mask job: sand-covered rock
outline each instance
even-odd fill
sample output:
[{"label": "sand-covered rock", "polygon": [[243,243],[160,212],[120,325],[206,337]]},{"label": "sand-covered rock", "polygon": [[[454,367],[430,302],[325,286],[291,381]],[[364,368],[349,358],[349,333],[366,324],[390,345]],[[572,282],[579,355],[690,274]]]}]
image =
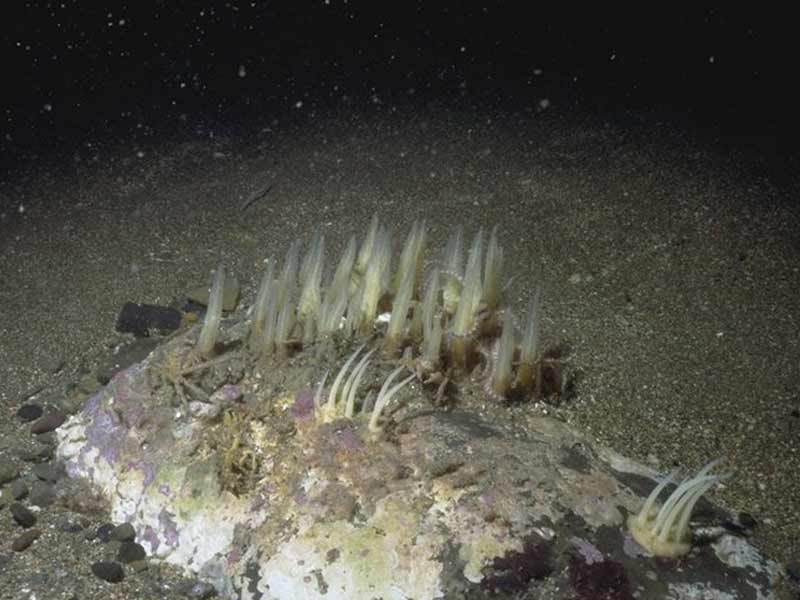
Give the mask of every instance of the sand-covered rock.
[{"label": "sand-covered rock", "polygon": [[[288,359],[265,361],[250,356],[235,333],[217,355],[204,363],[192,354],[196,328],[156,349],[146,360],[121,372],[58,430],[58,452],[70,477],[86,479],[109,498],[113,522],[130,523],[147,555],[194,572],[229,598],[351,600],[517,597],[534,598],[772,598],[782,570],[748,543],[731,516],[702,499],[693,514],[694,548],[678,559],[655,558],[633,540],[625,520],[640,509],[655,483],[648,470],[593,444],[560,421],[546,417],[489,419],[466,404],[447,409],[434,405],[420,383],[404,388],[397,402],[405,407],[390,416],[382,433],[369,432],[366,415],[320,420],[315,410],[314,391],[327,366],[343,363],[353,348],[331,344],[323,355],[313,346]],[[393,365],[379,361],[370,370],[360,398],[379,386]]]}]

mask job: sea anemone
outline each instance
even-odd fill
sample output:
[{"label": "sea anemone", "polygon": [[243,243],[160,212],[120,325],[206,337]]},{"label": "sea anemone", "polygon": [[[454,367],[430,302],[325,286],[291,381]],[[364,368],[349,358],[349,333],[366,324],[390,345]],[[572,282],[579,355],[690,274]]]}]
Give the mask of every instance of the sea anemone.
[{"label": "sea anemone", "polygon": [[656,556],[674,558],[688,553],[691,548],[692,537],[689,525],[691,513],[695,505],[702,495],[715,484],[728,478],[731,474],[710,474],[711,470],[720,463],[721,458],[708,463],[693,477],[684,479],[660,507],[656,506],[657,498],[668,484],[674,482],[674,473],[660,482],[648,497],[639,514],[629,517],[628,524],[634,539],[643,547]]},{"label": "sea anemone", "polygon": [[[327,372],[318,387],[315,397],[315,410],[319,419],[324,422],[328,422],[340,417],[352,418],[354,410],[357,391],[364,373],[369,364],[370,359],[375,350],[371,350],[364,355],[345,381],[348,371],[360,352],[364,349],[365,344],[361,344],[342,366],[336,377],[328,394],[327,401],[323,404],[322,399],[324,384],[327,377]],[[338,394],[341,386],[342,392]]]},{"label": "sea anemone", "polygon": [[[354,417],[358,388],[376,347],[365,353],[350,372],[350,368],[366,345],[362,343],[350,356],[340,369],[327,395],[327,399],[323,403],[324,388],[328,373],[324,375],[317,388],[314,398],[314,406],[317,419],[322,422],[330,422],[340,418],[352,419]],[[385,409],[394,396],[414,378],[413,373],[395,385],[391,383],[407,368],[402,365],[395,369],[386,377],[370,413],[367,429],[374,434],[379,434],[383,428],[379,423]],[[361,413],[368,413],[369,398],[365,398],[361,403]]]},{"label": "sea anemone", "polygon": [[394,380],[406,367],[400,366],[389,375],[384,382],[376,399],[368,424],[369,431],[374,434],[382,432],[382,428],[379,424],[379,421],[385,408],[387,407],[391,399],[404,387],[414,379],[414,373],[393,386],[390,386]]}]

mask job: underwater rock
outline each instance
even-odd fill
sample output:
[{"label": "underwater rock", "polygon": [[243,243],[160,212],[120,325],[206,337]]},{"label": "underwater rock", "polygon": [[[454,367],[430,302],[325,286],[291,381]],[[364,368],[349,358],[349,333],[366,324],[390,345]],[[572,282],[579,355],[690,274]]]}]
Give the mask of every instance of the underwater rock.
[{"label": "underwater rock", "polygon": [[[321,600],[479,598],[524,596],[528,598],[775,598],[782,570],[743,539],[721,527],[679,559],[654,558],[635,542],[626,525],[626,518],[640,510],[654,483],[645,469],[604,448],[598,447],[557,419],[538,417],[490,422],[468,406],[447,410],[433,407],[418,384],[405,389],[406,405],[379,436],[368,429],[363,411],[352,418],[316,419],[313,389],[322,378],[318,348],[311,347],[280,363],[268,364],[245,355],[246,344],[231,344],[226,354],[202,364],[189,350],[198,333],[196,328],[158,348],[145,360],[121,372],[58,430],[58,452],[70,477],[86,479],[110,500],[112,521],[131,524],[146,555],[176,565],[215,586],[224,597],[246,600],[309,598]],[[187,398],[230,396],[236,399],[222,404],[219,416],[189,409]],[[729,518],[703,500],[707,531]],[[384,361],[364,387],[375,389],[393,366]],[[353,351],[331,347],[335,369]]]},{"label": "underwater rock", "polygon": [[151,331],[155,331],[162,335],[166,335],[178,329],[182,318],[180,311],[170,307],[147,304],[142,304],[127,302],[123,306],[118,316],[115,328],[119,333],[131,333],[138,338],[149,337]]}]

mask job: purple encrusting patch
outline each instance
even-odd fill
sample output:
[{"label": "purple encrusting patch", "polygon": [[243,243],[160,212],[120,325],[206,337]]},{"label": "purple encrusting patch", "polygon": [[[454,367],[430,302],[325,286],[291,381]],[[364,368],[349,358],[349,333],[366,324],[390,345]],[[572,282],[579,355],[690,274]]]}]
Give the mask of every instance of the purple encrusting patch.
[{"label": "purple encrusting patch", "polygon": [[240,561],[242,557],[241,553],[238,549],[234,548],[227,555],[226,560],[228,567],[232,566]]},{"label": "purple encrusting patch", "polygon": [[146,411],[143,402],[143,397],[137,396],[137,402],[132,402],[128,401],[128,403],[121,412],[123,422],[128,429],[132,429],[138,426],[146,420]]},{"label": "purple encrusting patch", "polygon": [[104,459],[111,464],[115,463],[119,458],[121,443],[128,433],[128,428],[123,425],[114,410],[100,409],[85,430],[88,443],[82,451],[87,453],[92,447],[96,447]]},{"label": "purple encrusting patch", "polygon": [[[82,409],[82,414],[90,421],[85,430],[88,443],[80,453],[84,454],[93,448],[97,448],[104,459],[113,464],[118,460],[122,442],[127,435],[131,427],[136,425],[144,418],[143,395],[136,390],[135,379],[145,368],[145,363],[138,363],[115,374],[108,386],[90,397]],[[124,421],[122,421],[116,411],[104,407],[109,397],[123,408]]]},{"label": "purple encrusting patch", "polygon": [[290,409],[291,414],[295,419],[308,420],[313,419],[314,415],[314,393],[310,390],[301,390],[296,396],[295,400]]},{"label": "purple encrusting patch", "polygon": [[142,538],[150,545],[152,553],[155,553],[161,543],[156,532],[150,525],[146,525]]},{"label": "purple encrusting patch", "polygon": [[629,532],[627,532],[624,537],[623,542],[623,550],[626,555],[632,558],[636,558],[649,555],[649,552],[637,542]]},{"label": "purple encrusting patch", "polygon": [[158,489],[158,492],[163,495],[167,497],[171,497],[172,496],[172,492],[170,486],[166,484],[161,484]]},{"label": "purple encrusting patch", "polygon": [[144,479],[143,483],[145,487],[149,486],[154,480],[156,475],[156,468],[151,464],[142,460],[137,461],[133,461],[127,464],[127,469],[131,470],[135,469],[140,471],[144,474]]},{"label": "purple encrusting patch", "polygon": [[586,563],[590,565],[601,562],[605,560],[603,553],[587,540],[574,536],[570,540],[571,544],[576,548],[583,558]]},{"label": "purple encrusting patch", "polygon": [[94,417],[99,409],[104,393],[103,388],[90,397],[86,402],[81,411],[82,414],[89,417]]},{"label": "purple encrusting patch", "polygon": [[364,443],[355,431],[348,427],[337,432],[337,437],[338,441],[345,449],[352,450],[357,450],[363,448]]},{"label": "purple encrusting patch", "polygon": [[140,371],[131,367],[118,379],[114,379],[112,384],[113,400],[115,406],[120,413],[125,424],[130,428],[138,426],[145,418],[145,402],[147,395],[140,392],[138,388],[140,387],[134,377]]},{"label": "purple encrusting patch", "polygon": [[165,536],[165,540],[167,544],[174,547],[178,545],[179,537],[177,526],[170,513],[164,507],[159,514],[158,519]]}]

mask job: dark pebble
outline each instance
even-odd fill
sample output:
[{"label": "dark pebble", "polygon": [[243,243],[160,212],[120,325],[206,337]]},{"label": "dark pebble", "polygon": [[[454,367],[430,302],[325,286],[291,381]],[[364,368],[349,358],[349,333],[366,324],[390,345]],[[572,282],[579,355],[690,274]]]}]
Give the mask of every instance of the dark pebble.
[{"label": "dark pebble", "polygon": [[49,432],[54,430],[64,423],[66,419],[66,414],[57,409],[55,409],[36,420],[31,427],[31,432],[34,434],[40,434]]},{"label": "dark pebble", "polygon": [[114,528],[110,534],[110,539],[113,540],[123,542],[133,541],[136,535],[135,530],[131,524],[126,522]]},{"label": "dark pebble", "polygon": [[120,563],[112,561],[101,561],[91,564],[91,570],[95,576],[105,581],[112,583],[118,583],[122,581],[124,577],[124,571],[122,566]]},{"label": "dark pebble", "polygon": [[57,435],[55,431],[50,431],[40,434],[38,434],[35,441],[39,443],[41,447],[42,446],[48,446],[54,449],[54,448],[58,446],[58,439]]},{"label": "dark pebble", "polygon": [[104,543],[108,543],[111,539],[111,532],[114,530],[115,526],[109,522],[98,527],[96,531],[98,538]]},{"label": "dark pebble", "polygon": [[40,507],[47,507],[53,505],[56,499],[56,494],[54,486],[49,483],[41,481],[36,481],[32,486],[30,493],[29,502],[34,505]]},{"label": "dark pebble", "polygon": [[29,528],[36,524],[36,515],[23,505],[17,502],[11,503],[10,509],[13,519],[21,526],[25,528]]},{"label": "dark pebble", "polygon": [[28,548],[42,533],[36,529],[29,529],[18,536],[12,543],[11,547],[13,551],[20,552]]},{"label": "dark pebble", "polygon": [[0,485],[10,482],[17,478],[19,474],[19,470],[16,466],[9,462],[4,461],[0,461]]},{"label": "dark pebble", "polygon": [[43,412],[42,407],[36,404],[26,404],[18,408],[17,415],[20,420],[24,422],[30,422],[35,420],[42,416]]},{"label": "dark pebble", "polygon": [[33,470],[34,474],[41,480],[47,482],[54,483],[59,479],[61,474],[60,469],[51,463],[42,463],[34,465]]},{"label": "dark pebble", "polygon": [[164,335],[176,330],[180,325],[182,317],[181,313],[173,308],[161,306],[128,302],[122,308],[118,316],[115,328],[119,333],[131,333],[138,338],[150,336],[150,330],[155,330]]},{"label": "dark pebble", "polygon": [[752,530],[757,526],[757,522],[755,518],[750,514],[746,512],[740,512],[738,516],[739,518],[739,522],[744,528]]},{"label": "dark pebble", "polygon": [[138,543],[130,541],[125,542],[121,543],[117,555],[117,560],[122,563],[126,564],[138,561],[142,561],[147,557],[144,548]]},{"label": "dark pebble", "polygon": [[29,494],[29,490],[25,481],[21,479],[18,479],[11,484],[10,490],[12,495],[15,500],[20,500],[24,498]]},{"label": "dark pebble", "polygon": [[800,562],[793,562],[786,565],[787,573],[792,581],[796,582],[800,582]]},{"label": "dark pebble", "polygon": [[149,567],[147,560],[140,560],[132,562],[128,566],[136,573],[140,573],[146,571]]},{"label": "dark pebble", "polygon": [[[36,463],[48,461],[53,457],[53,448],[49,445],[41,445],[33,449],[22,448],[17,449],[16,453],[20,458],[26,462]],[[43,437],[50,435],[51,434],[43,434],[36,440],[41,442]]]}]

